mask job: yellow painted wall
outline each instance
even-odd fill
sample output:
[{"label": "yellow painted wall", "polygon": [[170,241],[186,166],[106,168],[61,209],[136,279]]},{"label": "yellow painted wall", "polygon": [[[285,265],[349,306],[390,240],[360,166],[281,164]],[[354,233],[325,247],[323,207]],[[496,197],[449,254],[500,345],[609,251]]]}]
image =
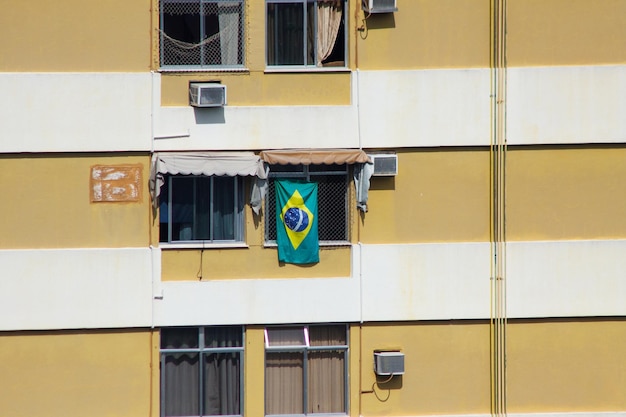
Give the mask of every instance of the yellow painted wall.
[{"label": "yellow painted wall", "polygon": [[351,272],[351,247],[321,248],[320,253],[320,262],[316,264],[303,266],[291,264],[279,264],[276,248],[264,248],[256,246],[242,249],[207,249],[203,251],[192,249],[175,250],[169,249],[162,251],[162,280],[167,281],[177,280],[198,281],[201,269],[203,280],[225,279],[268,278],[281,278],[300,277],[304,278],[349,277]]},{"label": "yellow painted wall", "polygon": [[509,148],[506,160],[506,221],[507,239],[514,240],[606,239],[626,238],[626,194],[623,187],[626,182],[626,148],[619,146],[581,146],[577,147],[525,147]]},{"label": "yellow painted wall", "polygon": [[398,151],[398,175],[394,177],[373,177],[370,186],[368,212],[358,221],[361,226],[359,240],[365,243],[402,243],[456,241],[489,241],[489,152],[486,148],[476,149],[437,148]]},{"label": "yellow painted wall", "polygon": [[581,65],[622,64],[626,62],[626,2],[622,0],[507,0],[507,61],[509,66]]},{"label": "yellow painted wall", "polygon": [[158,396],[158,390],[151,391],[158,381],[158,345],[153,342],[150,331],[137,330],[133,331],[76,331],[0,333],[0,413],[4,417],[18,417],[32,415],[40,415],[64,417],[78,415],[98,417],[113,417],[158,416],[158,408],[150,401]]},{"label": "yellow painted wall", "polygon": [[[485,322],[469,322],[436,322],[365,324],[362,329],[362,346],[351,345],[352,355],[361,355],[361,401],[361,412],[355,415],[376,416],[396,416],[442,414],[473,414],[490,413],[490,381],[489,324]],[[373,371],[373,353],[374,349],[400,349],[405,355],[405,375],[396,377],[388,383],[375,384],[375,375]],[[379,376],[380,383],[386,379]]]},{"label": "yellow painted wall", "polygon": [[358,27],[363,26],[365,30],[357,33],[351,31],[350,36],[354,36],[357,42],[357,51],[354,55],[360,69],[468,68],[489,66],[490,22],[490,0],[397,0],[398,11],[394,13],[372,14],[363,22],[363,12],[351,20]]},{"label": "yellow painted wall", "polygon": [[539,321],[524,322],[516,321],[509,323],[507,337],[507,365],[508,411],[514,413],[584,411],[614,411],[626,409],[626,358],[623,353],[626,342],[626,320],[622,319],[598,319]]},{"label": "yellow painted wall", "polygon": [[126,71],[134,72],[150,70],[150,24],[150,0],[129,1],[123,0],[64,0],[52,2],[40,1],[3,0],[0,16],[0,38],[4,40],[0,45],[0,71],[17,72],[45,72],[68,71],[87,72]]},{"label": "yellow painted wall", "polygon": [[[147,247],[149,243],[150,223],[150,212],[149,193],[147,189],[150,159],[148,155],[119,154],[115,155],[50,154],[46,155],[0,155],[0,193],[3,197],[2,212],[0,219],[0,248],[6,249],[31,248],[94,247]],[[90,182],[92,165],[122,165],[137,164],[142,167],[143,183],[141,202],[92,202]]]}]

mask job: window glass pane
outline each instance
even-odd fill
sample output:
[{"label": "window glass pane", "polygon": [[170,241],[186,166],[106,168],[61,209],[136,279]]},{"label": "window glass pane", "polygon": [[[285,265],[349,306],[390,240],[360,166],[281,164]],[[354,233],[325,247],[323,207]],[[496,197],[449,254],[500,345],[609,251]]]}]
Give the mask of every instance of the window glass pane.
[{"label": "window glass pane", "polygon": [[269,3],[267,6],[267,57],[268,65],[304,65],[304,3]]},{"label": "window glass pane", "polygon": [[266,355],[266,414],[301,414],[304,412],[303,407],[303,352],[268,352]]},{"label": "window glass pane", "polygon": [[167,328],[161,330],[161,349],[181,349],[198,348],[198,328]]},{"label": "window glass pane", "polygon": [[347,345],[346,334],[346,325],[330,325],[325,326],[309,326],[309,337],[311,346],[330,346]]},{"label": "window glass pane", "polygon": [[308,390],[308,396],[307,413],[340,413],[345,412],[345,351],[309,351],[308,356],[307,382]]},{"label": "window glass pane", "polygon": [[172,230],[172,240],[191,240],[193,236],[194,208],[194,190],[195,178],[191,177],[173,177],[172,182],[172,222],[171,226]]},{"label": "window glass pane", "polygon": [[164,394],[164,412],[165,416],[187,416],[199,414],[199,373],[198,354],[178,353],[180,354],[165,354],[163,362],[164,369],[163,374]]},{"label": "window glass pane", "polygon": [[243,347],[243,340],[242,328],[238,326],[233,327],[211,327],[205,329],[205,347],[208,348],[235,347]]},{"label": "window glass pane", "polygon": [[267,328],[268,342],[268,346],[305,346],[306,344],[304,334],[304,327],[279,327],[275,328]]},{"label": "window glass pane", "polygon": [[236,415],[241,413],[240,408],[240,353],[218,353],[216,354],[206,354],[204,358],[204,385],[203,402],[204,415]]},{"label": "window glass pane", "polygon": [[166,178],[161,190],[159,205],[159,238],[161,242],[169,242],[168,234],[168,230],[169,222],[168,217],[169,209],[168,211],[169,188],[169,180],[170,179]]},{"label": "window glass pane", "polygon": [[235,177],[213,177],[214,190],[213,195],[213,213],[214,217],[213,236],[213,240],[235,240],[235,223],[236,219],[235,194]]},{"label": "window glass pane", "polygon": [[212,220],[211,209],[211,177],[195,177],[195,200],[194,225],[192,237],[193,240],[210,240],[210,224]]},{"label": "window glass pane", "polygon": [[182,2],[162,1],[161,6],[161,22],[163,32],[161,38],[162,65],[200,65],[200,42],[201,38],[200,25],[200,3],[186,1]]}]

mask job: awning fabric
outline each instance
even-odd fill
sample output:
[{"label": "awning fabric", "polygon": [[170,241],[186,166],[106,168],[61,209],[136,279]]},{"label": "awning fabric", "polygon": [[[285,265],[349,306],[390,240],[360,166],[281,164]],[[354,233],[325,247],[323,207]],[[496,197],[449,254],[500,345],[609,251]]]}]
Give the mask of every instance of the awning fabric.
[{"label": "awning fabric", "polygon": [[365,163],[371,163],[371,160],[363,150],[347,149],[314,150],[308,149],[290,149],[288,150],[278,150],[264,151],[259,154],[262,160],[269,164],[292,165],[350,164]]},{"label": "awning fabric", "polygon": [[159,194],[164,181],[164,174],[180,175],[233,176],[253,176],[260,180],[266,180],[268,172],[260,158],[252,152],[162,152],[153,155],[150,183],[150,190],[152,194],[154,207],[157,207]]}]

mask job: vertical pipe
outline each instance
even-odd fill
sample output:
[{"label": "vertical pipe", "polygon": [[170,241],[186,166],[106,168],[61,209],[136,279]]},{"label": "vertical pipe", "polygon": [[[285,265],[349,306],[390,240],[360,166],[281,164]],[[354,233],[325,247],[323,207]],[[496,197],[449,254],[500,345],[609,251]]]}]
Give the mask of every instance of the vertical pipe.
[{"label": "vertical pipe", "polygon": [[506,233],[505,205],[506,177],[506,154],[507,150],[506,137],[506,0],[490,0],[491,16],[491,126],[490,151],[490,208],[491,225],[490,229],[491,249],[491,278],[490,295],[491,299],[490,326],[491,360],[491,413],[495,416],[505,416],[507,412],[506,401],[506,329],[507,325],[506,306]]}]

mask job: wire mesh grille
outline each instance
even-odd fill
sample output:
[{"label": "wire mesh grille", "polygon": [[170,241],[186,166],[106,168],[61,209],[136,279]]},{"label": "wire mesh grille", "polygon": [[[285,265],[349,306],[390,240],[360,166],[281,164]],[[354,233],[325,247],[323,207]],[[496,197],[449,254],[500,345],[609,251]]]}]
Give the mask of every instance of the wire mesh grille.
[{"label": "wire mesh grille", "polygon": [[[346,170],[330,174],[321,174],[311,173],[299,175],[288,175],[289,178],[302,179],[318,182],[318,234],[320,242],[344,242],[349,241],[351,220],[349,206],[350,197],[348,175]],[[269,188],[265,200],[265,229],[266,241],[276,241],[276,196],[274,182],[277,178],[285,177],[279,174],[269,178]]]},{"label": "wire mesh grille", "polygon": [[160,7],[161,26],[160,31],[160,48],[161,66],[210,67],[235,67],[243,65],[244,50],[244,11],[243,0],[230,0],[226,1],[214,0],[210,1],[198,0],[161,0]]}]

